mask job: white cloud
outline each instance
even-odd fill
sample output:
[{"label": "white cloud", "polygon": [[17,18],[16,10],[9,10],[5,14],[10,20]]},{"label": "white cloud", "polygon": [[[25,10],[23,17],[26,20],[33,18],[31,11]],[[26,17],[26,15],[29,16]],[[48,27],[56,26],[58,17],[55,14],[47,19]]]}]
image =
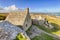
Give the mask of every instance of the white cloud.
[{"label": "white cloud", "polygon": [[18,9],[15,5],[11,5],[11,6],[6,7],[3,9],[8,10],[18,10]]}]

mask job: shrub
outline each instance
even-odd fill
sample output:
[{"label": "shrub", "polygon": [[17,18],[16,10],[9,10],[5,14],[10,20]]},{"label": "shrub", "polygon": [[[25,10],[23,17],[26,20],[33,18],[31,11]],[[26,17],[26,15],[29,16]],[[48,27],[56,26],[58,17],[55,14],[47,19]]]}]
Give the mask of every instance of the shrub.
[{"label": "shrub", "polygon": [[27,40],[27,38],[22,34],[24,33],[18,33],[18,34],[14,40]]},{"label": "shrub", "polygon": [[6,17],[5,16],[1,16],[0,14],[0,20],[5,20]]}]

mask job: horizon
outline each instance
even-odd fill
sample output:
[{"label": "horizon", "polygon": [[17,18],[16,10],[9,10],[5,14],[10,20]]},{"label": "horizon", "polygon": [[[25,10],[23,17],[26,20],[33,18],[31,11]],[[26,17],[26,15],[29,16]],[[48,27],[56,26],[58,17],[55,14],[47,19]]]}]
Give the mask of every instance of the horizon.
[{"label": "horizon", "polygon": [[12,10],[11,9],[15,10],[20,8],[23,9],[28,7],[30,10],[30,12],[36,12],[49,13],[49,12],[52,13],[60,13],[60,0],[0,0],[0,7],[1,7],[8,10],[8,9]]}]

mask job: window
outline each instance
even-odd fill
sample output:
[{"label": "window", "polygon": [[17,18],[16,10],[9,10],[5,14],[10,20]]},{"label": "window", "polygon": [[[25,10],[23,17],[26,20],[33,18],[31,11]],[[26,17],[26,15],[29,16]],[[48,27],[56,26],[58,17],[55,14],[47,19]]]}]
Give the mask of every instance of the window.
[{"label": "window", "polygon": [[27,23],[26,26],[27,28]]}]

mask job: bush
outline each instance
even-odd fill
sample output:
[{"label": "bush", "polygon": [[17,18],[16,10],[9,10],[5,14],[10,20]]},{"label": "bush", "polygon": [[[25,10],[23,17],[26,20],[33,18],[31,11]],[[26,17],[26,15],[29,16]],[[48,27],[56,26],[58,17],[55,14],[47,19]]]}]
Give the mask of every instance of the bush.
[{"label": "bush", "polygon": [[27,40],[27,38],[22,34],[24,33],[18,33],[18,34],[14,40]]},{"label": "bush", "polygon": [[5,20],[6,17],[5,16],[1,16],[0,14],[0,20]]}]

